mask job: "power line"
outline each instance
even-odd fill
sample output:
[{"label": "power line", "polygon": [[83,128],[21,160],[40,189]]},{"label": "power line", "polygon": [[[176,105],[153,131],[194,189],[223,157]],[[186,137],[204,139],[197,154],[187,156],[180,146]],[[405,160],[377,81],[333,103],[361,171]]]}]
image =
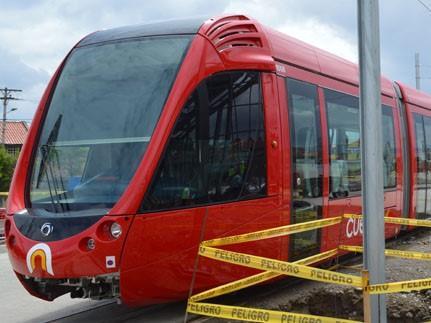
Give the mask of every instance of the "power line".
[{"label": "power line", "polygon": [[426,10],[430,12],[431,14],[431,7],[427,4],[421,0],[417,0],[421,5],[422,3],[422,6],[426,8]]},{"label": "power line", "polygon": [[22,90],[18,89],[10,89],[6,87],[2,89],[0,89],[0,92],[2,96],[0,98],[3,102],[3,118],[1,138],[1,142],[4,146],[5,145],[6,139],[5,135],[6,129],[6,122],[7,106],[9,102],[9,101],[14,100],[20,100],[20,99],[13,96],[13,93],[22,92]]}]

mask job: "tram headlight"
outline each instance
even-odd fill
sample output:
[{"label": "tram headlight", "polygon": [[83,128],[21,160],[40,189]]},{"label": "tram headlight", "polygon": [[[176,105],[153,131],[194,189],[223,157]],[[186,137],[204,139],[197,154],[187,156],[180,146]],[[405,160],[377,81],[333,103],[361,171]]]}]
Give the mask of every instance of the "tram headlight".
[{"label": "tram headlight", "polygon": [[91,238],[90,237],[87,241],[87,249],[90,250],[94,250],[96,246],[95,240]]},{"label": "tram headlight", "polygon": [[122,233],[122,229],[121,225],[116,222],[113,222],[110,227],[110,232],[112,236],[112,237],[116,238],[116,239],[120,237]]}]

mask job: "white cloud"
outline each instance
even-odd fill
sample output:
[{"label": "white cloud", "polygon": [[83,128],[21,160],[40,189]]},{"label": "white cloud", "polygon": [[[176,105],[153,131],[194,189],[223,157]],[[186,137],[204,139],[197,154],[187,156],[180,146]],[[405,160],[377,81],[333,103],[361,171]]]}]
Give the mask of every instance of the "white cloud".
[{"label": "white cloud", "polygon": [[43,70],[33,68],[21,61],[17,56],[12,54],[11,52],[0,47],[0,87],[5,87],[22,89],[24,93],[19,93],[15,96],[26,99],[23,101],[13,101],[9,104],[11,108],[18,108],[18,110],[10,114],[9,118],[17,118],[28,119],[32,118],[35,108],[50,76],[49,73]]},{"label": "white cloud", "polygon": [[351,61],[356,62],[358,57],[356,43],[356,39],[349,33],[343,30],[340,26],[330,25],[314,17],[307,14],[307,11],[296,10],[299,2],[290,0],[286,1],[274,0],[266,1],[260,0],[242,1],[233,1],[226,7],[225,12],[230,13],[247,12],[251,17],[256,19],[260,22],[291,36],[299,39],[320,48]]},{"label": "white cloud", "polygon": [[353,42],[349,42],[347,37],[341,33],[339,29],[322,23],[314,19],[307,19],[298,23],[288,23],[276,28],[281,31],[317,47],[323,49],[348,60],[357,63],[358,59],[358,51],[357,47]]}]

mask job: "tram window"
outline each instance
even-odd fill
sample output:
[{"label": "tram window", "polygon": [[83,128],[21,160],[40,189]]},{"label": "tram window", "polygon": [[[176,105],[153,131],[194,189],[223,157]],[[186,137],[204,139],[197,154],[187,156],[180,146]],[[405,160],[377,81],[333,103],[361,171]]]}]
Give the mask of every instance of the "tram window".
[{"label": "tram window", "polygon": [[322,182],[321,147],[319,119],[317,100],[317,90],[315,86],[297,81],[293,80],[288,80],[289,101],[291,121],[292,125],[291,130],[291,137],[293,153],[293,163],[294,171],[293,186],[296,197],[304,198],[321,196],[322,186]]},{"label": "tram window", "polygon": [[426,188],[426,209],[425,214],[426,212],[426,218],[431,217],[431,118],[423,116],[424,121],[425,141],[425,158],[426,164],[425,162],[426,183],[427,181]]},{"label": "tram window", "polygon": [[[319,109],[317,94],[317,86],[288,78],[286,83],[288,92],[291,139],[292,163],[292,216],[291,223],[297,223],[315,220],[321,217],[323,175],[321,143],[321,133]],[[291,237],[291,250],[290,254],[291,260],[295,260],[319,251],[319,244],[320,230],[313,230],[307,232],[296,234]]]},{"label": "tram window", "polygon": [[256,72],[224,72],[213,76],[201,83],[183,108],[172,133],[161,163],[142,205],[142,211],[158,210],[180,208],[210,203],[216,203],[261,197],[266,195],[266,162],[263,109],[260,90],[260,75]]},{"label": "tram window", "polygon": [[333,198],[344,197],[348,196],[351,192],[356,192],[361,190],[361,171],[360,148],[359,115],[359,102],[358,98],[345,94],[330,90],[325,90],[325,95],[328,120],[328,133],[330,153],[330,196]]},{"label": "tram window", "polygon": [[430,167],[430,161],[428,155],[431,154],[431,141],[428,139],[431,134],[430,128],[431,124],[431,119],[418,114],[414,114],[416,149],[416,183],[415,187],[416,197],[416,218],[423,219],[427,217],[427,211],[430,207],[430,201],[428,201],[427,197],[430,193],[427,188],[431,186],[431,176],[429,171]]},{"label": "tram window", "polygon": [[396,187],[396,157],[395,134],[394,125],[393,112],[391,108],[387,106],[383,106],[382,123],[383,157],[384,188],[391,188]]},{"label": "tram window", "polygon": [[[360,149],[359,114],[359,102],[358,98],[345,94],[329,90],[325,90],[325,96],[327,105],[330,155],[331,165],[331,175],[330,179],[331,195],[332,198],[345,197],[351,193],[361,191],[361,172]],[[396,157],[395,134],[394,122],[392,109],[387,106],[382,106],[382,135],[384,182],[384,188],[392,188],[396,186]]]}]

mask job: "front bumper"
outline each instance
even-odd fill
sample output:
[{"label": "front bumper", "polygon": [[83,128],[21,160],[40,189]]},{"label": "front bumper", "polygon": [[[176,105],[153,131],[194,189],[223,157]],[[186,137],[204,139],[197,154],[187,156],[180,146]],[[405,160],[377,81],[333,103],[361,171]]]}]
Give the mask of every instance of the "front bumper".
[{"label": "front bumper", "polygon": [[[106,294],[115,297],[119,294],[119,276],[122,252],[128,230],[132,221],[132,216],[103,216],[95,223],[83,231],[64,239],[56,241],[37,241],[27,238],[17,227],[13,216],[7,216],[5,224],[6,244],[10,260],[14,271],[27,290],[35,291],[38,297],[50,300],[68,292],[72,292],[72,296],[81,297],[104,298]],[[114,221],[119,223],[123,230],[121,236],[115,239],[107,235],[106,228]],[[88,248],[88,242],[91,238],[94,242],[94,249]]]}]

